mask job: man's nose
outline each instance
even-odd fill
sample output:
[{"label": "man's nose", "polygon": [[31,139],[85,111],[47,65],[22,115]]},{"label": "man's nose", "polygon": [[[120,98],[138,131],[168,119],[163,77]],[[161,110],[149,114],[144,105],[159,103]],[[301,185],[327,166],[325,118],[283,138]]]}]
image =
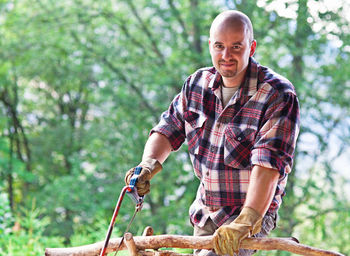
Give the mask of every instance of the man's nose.
[{"label": "man's nose", "polygon": [[222,58],[225,60],[227,60],[231,59],[232,55],[232,52],[230,48],[225,48],[223,52]]}]

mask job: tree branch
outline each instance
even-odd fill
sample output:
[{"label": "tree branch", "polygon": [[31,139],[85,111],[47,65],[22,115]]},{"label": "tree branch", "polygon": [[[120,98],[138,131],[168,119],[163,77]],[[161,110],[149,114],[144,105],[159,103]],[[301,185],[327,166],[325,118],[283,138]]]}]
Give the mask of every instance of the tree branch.
[{"label": "tree branch", "polygon": [[170,7],[171,11],[175,17],[178,21],[182,29],[182,33],[181,34],[184,40],[187,41],[189,36],[188,35],[188,34],[185,23],[181,17],[181,15],[180,13],[175,6],[173,2],[173,0],[168,0],[168,4]]},{"label": "tree branch", "polygon": [[155,52],[160,59],[163,65],[167,64],[166,63],[163,55],[159,49],[156,41],[143,20],[141,18],[134,5],[132,1],[128,0],[126,2],[134,15],[140,24],[142,29],[143,29],[150,41],[151,41],[152,47]]},{"label": "tree branch", "polygon": [[[11,100],[10,95],[6,87],[0,95],[0,99],[7,108],[7,113],[8,117],[12,120],[14,138],[15,144],[16,142],[17,155],[20,160],[25,163],[27,172],[31,172],[31,152],[25,130],[19,118],[17,108],[16,99]],[[14,90],[14,94],[17,95],[17,84],[15,84]],[[24,149],[24,155],[22,152],[22,146]],[[21,138],[19,138],[22,137],[22,141]]]},{"label": "tree branch", "polygon": [[[105,17],[106,21],[111,21],[112,18],[124,34],[131,42],[132,43],[140,49],[141,49],[144,55],[149,57],[154,58],[154,56],[151,56],[149,52],[150,52],[145,46],[145,44],[144,44],[138,40],[131,34],[130,35],[129,29],[125,26],[126,21],[116,15],[115,14],[104,10],[99,15]],[[155,58],[155,60],[153,60],[159,64],[159,65],[163,65],[163,63],[160,58]]]},{"label": "tree branch", "polygon": [[158,111],[151,106],[148,102],[148,99],[146,99],[141,90],[133,83],[129,81],[128,80],[126,76],[119,70],[109,61],[108,61],[106,57],[103,57],[102,60],[110,69],[114,72],[128,85],[129,85],[142,100],[143,105],[149,110],[151,114],[155,119],[156,121],[158,118],[158,114],[157,116]]},{"label": "tree branch", "polygon": [[[139,236],[134,238],[135,243],[138,250],[166,248],[178,248],[201,249],[205,249],[209,250],[213,249],[212,240],[212,236],[195,237],[193,236],[165,235],[159,235],[155,236],[149,236],[145,237]],[[264,250],[279,250],[288,251],[299,255],[318,256],[345,256],[342,254],[324,250],[300,244],[293,238],[247,238],[242,241],[241,248],[245,249]],[[46,248],[45,253],[46,256],[66,256],[70,255],[83,256],[98,255],[104,243],[103,241],[97,243],[78,247],[68,248]],[[110,240],[106,253],[114,251],[118,248],[121,238],[115,238]],[[120,249],[126,251],[127,247],[124,241]]]}]

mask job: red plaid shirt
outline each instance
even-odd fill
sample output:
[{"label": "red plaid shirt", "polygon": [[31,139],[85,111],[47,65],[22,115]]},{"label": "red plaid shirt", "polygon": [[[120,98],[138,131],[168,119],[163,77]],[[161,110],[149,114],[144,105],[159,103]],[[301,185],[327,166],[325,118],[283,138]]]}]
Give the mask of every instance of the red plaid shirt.
[{"label": "red plaid shirt", "polygon": [[279,171],[280,177],[274,198],[269,208],[270,212],[277,211],[281,203],[288,174],[292,168],[294,150],[299,129],[299,106],[297,97],[293,86],[287,79],[260,65],[251,57],[245,80],[224,109],[222,104],[220,87],[222,83],[221,77],[214,67],[200,69],[187,79],[181,91],[173,100],[168,110],[164,112],[158,125],[152,129],[152,132],[159,132],[168,138],[174,150],[178,149],[187,138],[189,152],[196,176],[201,179],[196,198],[190,208],[190,215],[192,223],[202,227],[209,217],[219,226],[231,216],[240,212],[245,200],[251,172],[254,165],[275,169]]}]

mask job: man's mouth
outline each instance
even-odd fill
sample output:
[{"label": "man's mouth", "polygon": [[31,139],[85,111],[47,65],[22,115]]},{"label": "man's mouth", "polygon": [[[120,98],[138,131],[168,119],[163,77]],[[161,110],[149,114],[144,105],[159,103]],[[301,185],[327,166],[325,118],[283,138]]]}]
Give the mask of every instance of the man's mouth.
[{"label": "man's mouth", "polygon": [[225,68],[229,68],[235,65],[237,63],[233,62],[231,63],[227,63],[225,62],[226,63],[220,62],[219,62],[219,65]]}]

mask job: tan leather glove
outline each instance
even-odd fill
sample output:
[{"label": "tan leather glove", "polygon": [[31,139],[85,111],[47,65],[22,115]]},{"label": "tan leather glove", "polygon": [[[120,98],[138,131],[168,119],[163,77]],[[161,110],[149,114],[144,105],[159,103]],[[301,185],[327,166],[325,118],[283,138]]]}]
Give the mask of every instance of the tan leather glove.
[{"label": "tan leather glove", "polygon": [[241,241],[247,237],[251,236],[261,231],[262,216],[257,212],[253,209],[249,207],[244,207],[241,212],[239,216],[231,223],[227,225],[224,225],[217,229],[215,233],[214,232],[213,243],[215,252],[219,255],[224,255],[228,254],[232,256],[239,251]]},{"label": "tan leather glove", "polygon": [[[136,184],[137,191],[140,196],[142,196],[150,192],[150,181],[154,176],[156,174],[162,170],[162,166],[158,160],[150,158],[144,160],[137,166],[141,166],[142,168]],[[125,177],[125,181],[126,185],[129,185],[131,179],[134,173],[136,167],[131,169],[126,173]]]}]

